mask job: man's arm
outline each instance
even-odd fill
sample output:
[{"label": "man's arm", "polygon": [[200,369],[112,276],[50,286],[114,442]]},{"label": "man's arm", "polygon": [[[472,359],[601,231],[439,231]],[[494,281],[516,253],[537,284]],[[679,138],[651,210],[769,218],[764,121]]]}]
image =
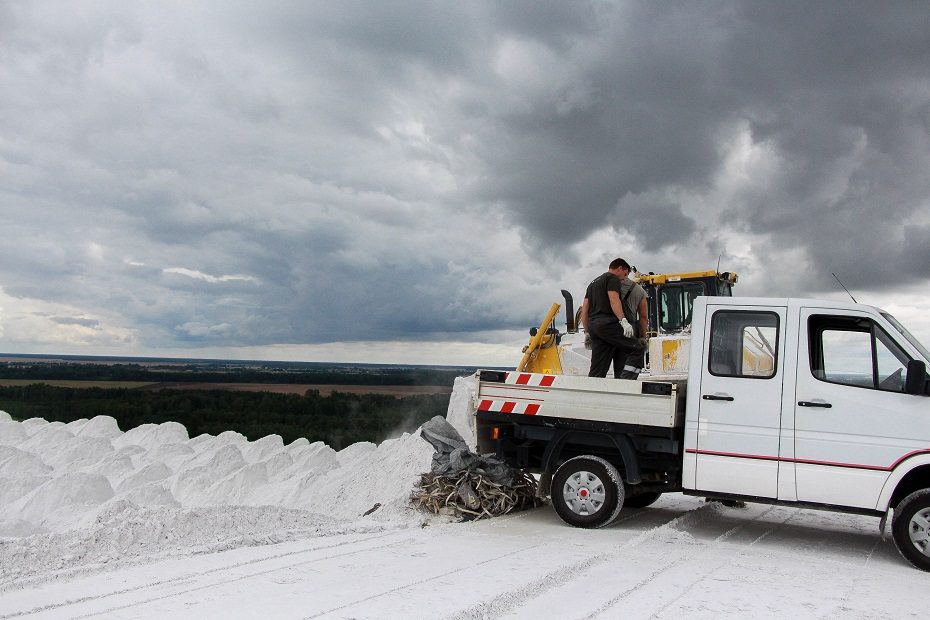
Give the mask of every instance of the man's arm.
[{"label": "man's arm", "polygon": [[647,337],[648,323],[648,305],[646,296],[640,300],[638,311],[639,323],[640,330],[639,333],[642,338]]},{"label": "man's arm", "polygon": [[607,293],[612,311],[619,321],[625,318],[619,292],[608,289]]},{"label": "man's arm", "polygon": [[581,323],[584,327],[585,332],[589,332],[589,302],[587,297],[585,297],[582,305],[580,315],[580,319]]}]

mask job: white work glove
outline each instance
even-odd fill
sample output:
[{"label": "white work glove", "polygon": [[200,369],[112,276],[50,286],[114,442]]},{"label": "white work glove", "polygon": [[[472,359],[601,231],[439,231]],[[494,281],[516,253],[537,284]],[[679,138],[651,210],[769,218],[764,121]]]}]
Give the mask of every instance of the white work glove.
[{"label": "white work glove", "polygon": [[633,330],[632,326],[626,318],[626,316],[619,321],[625,337],[629,338],[633,338]]}]

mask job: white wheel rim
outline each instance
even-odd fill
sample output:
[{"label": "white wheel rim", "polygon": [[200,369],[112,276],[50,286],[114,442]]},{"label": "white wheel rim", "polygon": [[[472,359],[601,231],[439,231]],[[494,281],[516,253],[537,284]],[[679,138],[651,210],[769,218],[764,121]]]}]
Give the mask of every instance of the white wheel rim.
[{"label": "white wheel rim", "polygon": [[580,471],[569,476],[563,487],[563,499],[568,508],[574,513],[580,516],[590,516],[598,512],[603,506],[606,499],[606,489],[604,484],[598,476],[588,471]]},{"label": "white wheel rim", "polygon": [[925,556],[930,557],[930,508],[926,508],[915,513],[912,517],[909,523],[909,534],[911,542],[918,551]]}]

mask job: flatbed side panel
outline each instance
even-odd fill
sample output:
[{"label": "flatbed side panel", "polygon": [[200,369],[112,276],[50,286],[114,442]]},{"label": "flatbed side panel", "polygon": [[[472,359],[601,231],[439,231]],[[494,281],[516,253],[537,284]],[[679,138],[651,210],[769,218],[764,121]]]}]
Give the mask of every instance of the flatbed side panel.
[{"label": "flatbed side panel", "polygon": [[683,424],[683,407],[678,406],[680,398],[677,386],[637,381],[529,373],[492,371],[479,371],[478,409],[482,411],[520,415],[608,422],[653,427],[674,428]]}]

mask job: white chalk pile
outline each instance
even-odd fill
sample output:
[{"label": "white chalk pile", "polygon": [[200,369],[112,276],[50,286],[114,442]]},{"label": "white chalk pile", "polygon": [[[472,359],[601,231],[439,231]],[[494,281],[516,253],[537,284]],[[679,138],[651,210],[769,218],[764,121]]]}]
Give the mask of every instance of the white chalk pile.
[{"label": "white chalk pile", "polygon": [[[185,427],[179,423],[148,424],[123,432],[112,417],[102,416],[65,423],[33,419],[18,422],[0,410],[0,590],[36,578],[93,570],[144,554],[154,558],[342,532],[361,532],[420,524],[425,517],[409,508],[408,497],[420,474],[429,471],[433,448],[419,437],[419,432],[375,444],[362,442],[337,451],[322,443],[299,439],[287,445],[275,434],[252,442],[234,431],[190,438]],[[465,435],[468,431],[468,410],[475,383],[471,377],[457,379],[447,417]]]}]

